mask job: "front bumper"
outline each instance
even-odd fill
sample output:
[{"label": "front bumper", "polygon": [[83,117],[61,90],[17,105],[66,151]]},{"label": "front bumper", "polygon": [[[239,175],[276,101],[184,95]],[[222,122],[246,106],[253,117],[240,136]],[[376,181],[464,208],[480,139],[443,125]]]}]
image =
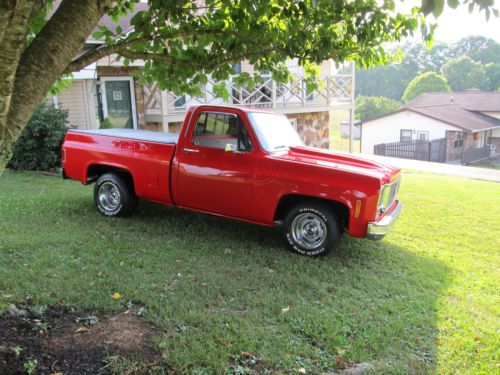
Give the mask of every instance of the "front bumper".
[{"label": "front bumper", "polygon": [[376,222],[369,222],[367,229],[367,238],[374,240],[379,240],[383,238],[391,229],[399,215],[401,211],[402,207],[402,203],[398,201],[396,207],[392,211],[392,212],[384,216],[383,218]]}]

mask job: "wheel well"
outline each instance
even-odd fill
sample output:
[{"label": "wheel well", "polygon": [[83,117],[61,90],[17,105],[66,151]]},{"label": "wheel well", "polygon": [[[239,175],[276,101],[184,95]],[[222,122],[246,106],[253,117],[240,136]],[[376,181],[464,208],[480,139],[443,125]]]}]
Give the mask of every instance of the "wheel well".
[{"label": "wheel well", "polygon": [[87,171],[87,183],[92,183],[96,181],[102,175],[108,173],[113,173],[119,176],[125,180],[132,188],[135,192],[133,177],[131,173],[127,170],[122,168],[112,166],[96,164],[97,165],[90,165]]},{"label": "wheel well", "polygon": [[331,208],[333,212],[337,214],[341,224],[342,228],[348,228],[349,222],[349,208],[345,204],[338,201],[315,197],[308,196],[302,195],[292,194],[290,195],[286,195],[281,198],[276,209],[274,219],[275,222],[283,221],[285,217],[287,210],[295,205],[305,201],[309,201],[318,202],[326,205]]}]

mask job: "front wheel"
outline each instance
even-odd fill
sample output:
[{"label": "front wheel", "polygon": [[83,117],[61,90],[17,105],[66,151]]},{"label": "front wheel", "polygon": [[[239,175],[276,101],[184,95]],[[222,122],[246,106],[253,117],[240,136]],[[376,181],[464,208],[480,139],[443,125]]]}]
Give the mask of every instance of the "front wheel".
[{"label": "front wheel", "polygon": [[137,208],[138,199],[133,190],[131,184],[121,177],[113,173],[108,173],[99,177],[95,184],[94,193],[94,199],[97,209],[103,214],[107,216],[124,216],[132,213]]},{"label": "front wheel", "polygon": [[284,227],[286,239],[293,251],[306,256],[323,256],[338,247],[341,234],[339,223],[337,217],[328,206],[314,202],[309,203],[305,202],[294,207],[288,211],[284,221]]}]

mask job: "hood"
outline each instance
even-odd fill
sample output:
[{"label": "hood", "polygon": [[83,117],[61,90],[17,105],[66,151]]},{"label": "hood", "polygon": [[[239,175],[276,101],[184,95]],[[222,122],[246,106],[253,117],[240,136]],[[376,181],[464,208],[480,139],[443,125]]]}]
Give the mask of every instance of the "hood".
[{"label": "hood", "polygon": [[355,173],[368,175],[380,179],[382,184],[386,183],[393,179],[400,172],[399,168],[378,162],[350,155],[309,147],[295,146],[289,148],[288,152],[280,154],[275,154],[274,157],[284,159],[326,167],[333,169],[339,169]]}]

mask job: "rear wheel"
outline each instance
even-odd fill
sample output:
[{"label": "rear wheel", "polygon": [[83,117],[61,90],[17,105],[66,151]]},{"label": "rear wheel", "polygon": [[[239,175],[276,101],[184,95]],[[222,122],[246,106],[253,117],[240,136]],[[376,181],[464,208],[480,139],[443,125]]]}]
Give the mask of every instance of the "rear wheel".
[{"label": "rear wheel", "polygon": [[138,199],[133,191],[132,184],[116,174],[112,173],[108,173],[99,177],[94,188],[94,199],[97,209],[103,214],[107,216],[123,216],[128,215],[135,211],[138,203]]},{"label": "rear wheel", "polygon": [[290,246],[293,251],[306,256],[323,256],[338,247],[341,234],[338,218],[327,205],[314,202],[305,202],[295,206],[289,210],[285,218],[284,223],[285,237]]}]

